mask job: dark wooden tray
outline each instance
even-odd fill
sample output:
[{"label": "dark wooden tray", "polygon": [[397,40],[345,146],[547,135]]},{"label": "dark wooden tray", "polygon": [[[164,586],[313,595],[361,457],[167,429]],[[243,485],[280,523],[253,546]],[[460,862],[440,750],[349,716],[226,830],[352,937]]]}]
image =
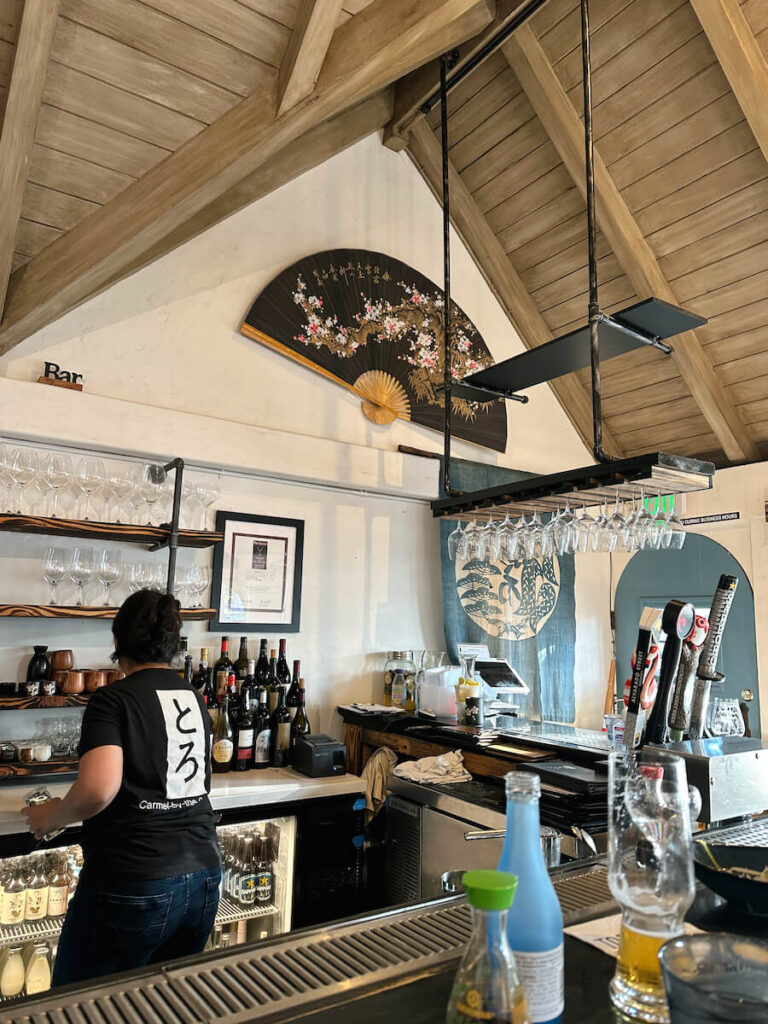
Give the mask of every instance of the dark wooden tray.
[{"label": "dark wooden tray", "polygon": [[69,757],[53,758],[49,761],[25,763],[15,762],[0,762],[0,782],[9,782],[18,781],[31,782],[39,779],[43,780],[48,779],[52,776],[70,776],[74,777],[77,773],[79,763],[78,757]]}]

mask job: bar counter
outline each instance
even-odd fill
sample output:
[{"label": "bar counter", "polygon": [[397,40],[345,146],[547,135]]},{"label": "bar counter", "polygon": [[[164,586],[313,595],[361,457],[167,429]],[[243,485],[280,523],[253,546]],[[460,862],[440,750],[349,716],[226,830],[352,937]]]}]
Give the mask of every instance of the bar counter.
[{"label": "bar counter", "polygon": [[[345,1024],[386,1024],[398,1019],[413,1024],[443,1024],[451,985],[471,929],[470,912],[463,898],[459,896],[299,931],[264,942],[219,951],[61,989],[14,1004],[9,1024],[37,1024],[55,1007],[58,1024],[72,1024],[86,1020],[123,1020],[122,1013],[129,1007],[132,1019],[178,1024],[245,1024],[262,1020],[277,1024],[289,1021],[310,1021],[314,1024],[338,1024],[342,1014]],[[614,959],[570,936],[565,937],[566,1001],[564,1024],[608,1024],[616,1021],[608,998],[608,983],[614,970]]]},{"label": "bar counter", "polygon": [[[270,768],[261,770],[212,776],[210,799],[215,811],[256,808],[268,813],[285,805],[309,800],[364,792],[363,782],[358,776],[350,774],[328,778],[309,778],[289,768]],[[28,783],[4,783],[0,788],[0,837],[26,833],[25,822],[20,813],[24,796],[34,787]],[[46,787],[53,797],[64,797],[72,782],[50,782]]]}]

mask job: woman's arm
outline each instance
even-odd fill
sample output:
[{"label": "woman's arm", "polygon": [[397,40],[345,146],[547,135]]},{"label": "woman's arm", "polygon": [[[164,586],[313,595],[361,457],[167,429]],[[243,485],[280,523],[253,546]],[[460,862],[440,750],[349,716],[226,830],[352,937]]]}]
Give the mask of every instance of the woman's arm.
[{"label": "woman's arm", "polygon": [[115,745],[103,745],[90,750],[80,758],[78,778],[65,797],[23,809],[22,813],[27,817],[29,829],[39,836],[90,818],[104,810],[116,796],[122,783],[123,767],[123,748]]}]

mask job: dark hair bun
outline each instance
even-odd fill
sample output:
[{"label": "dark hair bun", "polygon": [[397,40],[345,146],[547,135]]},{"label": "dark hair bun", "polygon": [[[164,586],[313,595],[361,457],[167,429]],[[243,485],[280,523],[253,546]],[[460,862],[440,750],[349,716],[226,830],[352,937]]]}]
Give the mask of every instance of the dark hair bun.
[{"label": "dark hair bun", "polygon": [[152,590],[141,590],[129,596],[118,611],[113,622],[112,631],[116,641],[116,649],[112,657],[115,661],[122,657],[139,664],[153,662],[169,663],[180,649],[180,632],[182,623],[179,602],[175,597]]}]

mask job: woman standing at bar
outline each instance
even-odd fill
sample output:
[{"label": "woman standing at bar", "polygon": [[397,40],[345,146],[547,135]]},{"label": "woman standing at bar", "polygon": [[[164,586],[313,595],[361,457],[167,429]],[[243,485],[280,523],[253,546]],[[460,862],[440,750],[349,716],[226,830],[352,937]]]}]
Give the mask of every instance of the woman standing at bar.
[{"label": "woman standing at bar", "polygon": [[61,985],[202,951],[214,922],[219,898],[220,866],[213,815],[208,796],[210,788],[210,719],[198,694],[168,667],[180,646],[181,617],[175,597],[144,589],[128,597],[113,620],[114,659],[127,677],[93,694],[83,718],[78,779],[64,798],[24,809],[30,830],[38,837],[82,820],[83,869],[63,926],[53,976],[53,985]]}]

